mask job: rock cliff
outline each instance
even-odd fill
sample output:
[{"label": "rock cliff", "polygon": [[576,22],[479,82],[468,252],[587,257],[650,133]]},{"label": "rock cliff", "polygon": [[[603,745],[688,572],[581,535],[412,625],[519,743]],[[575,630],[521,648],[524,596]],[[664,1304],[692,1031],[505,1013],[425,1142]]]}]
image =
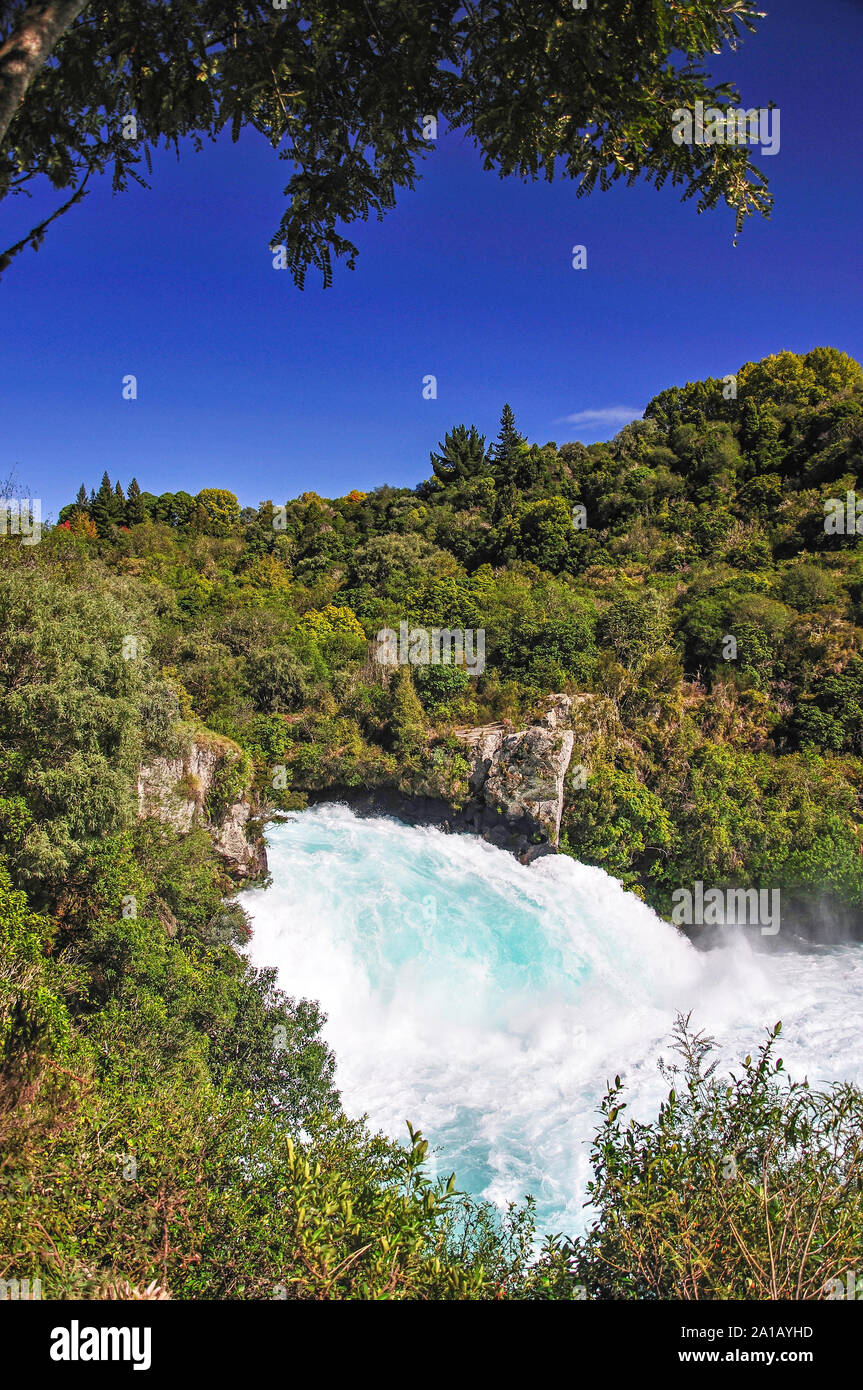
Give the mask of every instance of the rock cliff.
[{"label": "rock cliff", "polygon": [[498,724],[458,730],[470,769],[469,779],[470,799],[458,809],[437,798],[406,795],[390,787],[365,790],[334,788],[310,796],[311,801],[345,801],[360,815],[392,815],[411,824],[436,825],[451,832],[477,834],[516,855],[524,863],[555,850],[558,842],[564,795],[564,780],[573,750],[574,735],[569,727],[573,702],[566,695],[552,695],[542,717],[521,732]]},{"label": "rock cliff", "polygon": [[209,830],[215,848],[237,879],[257,879],[267,874],[266,850],[259,833],[249,839],[249,821],[253,818],[254,808],[248,796],[248,768],[242,751],[230,740],[200,729],[192,734],[186,750],[173,757],[158,757],[140,769],[137,784],[139,817],[155,817],[185,834],[194,824],[202,824]]},{"label": "rock cliff", "polygon": [[526,819],[535,823],[536,831],[549,846],[556,846],[559,838],[564,792],[564,779],[572,755],[574,735],[567,727],[571,713],[571,702],[565,694],[550,697],[549,709],[536,723],[522,731],[510,731],[502,724],[457,731],[466,746],[472,766],[469,785],[474,796],[481,799],[484,809],[494,811],[505,821],[519,822]]}]

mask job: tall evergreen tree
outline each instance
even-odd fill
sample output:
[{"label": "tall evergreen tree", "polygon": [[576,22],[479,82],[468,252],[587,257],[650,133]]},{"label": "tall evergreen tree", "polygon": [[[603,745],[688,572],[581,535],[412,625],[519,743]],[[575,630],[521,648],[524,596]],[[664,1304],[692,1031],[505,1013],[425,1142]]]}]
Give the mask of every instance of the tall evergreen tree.
[{"label": "tall evergreen tree", "polygon": [[519,453],[526,447],[526,439],[516,430],[514,415],[511,407],[508,403],[503,406],[500,419],[500,428],[497,440],[492,449],[492,456],[496,466],[495,470],[503,475],[511,471]]},{"label": "tall evergreen tree", "polygon": [[105,471],[99,488],[94,497],[91,510],[91,516],[96,525],[98,536],[108,536],[114,519],[114,511],[115,497],[108,473]]},{"label": "tall evergreen tree", "polygon": [[79,509],[84,511],[88,510],[88,498],[85,485],[82,483],[79,489],[76,499],[76,504]]},{"label": "tall evergreen tree", "polygon": [[118,480],[115,485],[113,494],[112,507],[112,520],[119,525],[125,523],[125,510],[126,498],[120,481]]},{"label": "tall evergreen tree", "polygon": [[133,477],[129,485],[125,511],[126,525],[131,526],[143,523],[147,518],[146,509],[137,480]]},{"label": "tall evergreen tree", "polygon": [[479,434],[475,426],[471,426],[469,432],[464,425],[459,425],[445,435],[444,443],[439,444],[440,454],[431,452],[430,459],[435,476],[443,482],[461,482],[486,472],[488,458],[485,447],[485,436]]},{"label": "tall evergreen tree", "polygon": [[496,519],[513,508],[516,500],[522,461],[528,449],[527,441],[517,430],[511,406],[507,402],[502,409],[498,438],[491,451],[493,476],[495,480],[497,495],[495,511]]}]

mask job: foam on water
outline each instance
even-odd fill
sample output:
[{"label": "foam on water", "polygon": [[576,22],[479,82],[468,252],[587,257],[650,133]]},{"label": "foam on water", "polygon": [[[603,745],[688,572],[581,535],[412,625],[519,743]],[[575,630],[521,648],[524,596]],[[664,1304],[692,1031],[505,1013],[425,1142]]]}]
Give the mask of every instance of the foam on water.
[{"label": "foam on water", "polygon": [[783,1019],[783,1054],[790,1073],[815,1080],[863,1079],[859,1002],[863,994],[863,946],[762,955],[732,932],[711,952],[699,952],[605,872],[562,857],[548,856],[527,867],[479,839],[356,817],[344,806],[324,806],[298,815],[268,832],[272,888],[246,892],[241,900],[255,922],[250,955],[256,965],[277,965],[281,986],[292,995],[319,999],[329,1018],[324,1032],[337,1057],[337,1080],[348,1114],[368,1113],[372,1124],[401,1139],[408,1119],[436,1145],[439,1171],[456,1171],[460,1186],[500,1203],[534,1194],[542,1229],[573,1230],[582,1225],[590,1143],[605,1082],[618,1071],[627,1083],[630,1114],[650,1119],[667,1088],[655,1069],[677,1012],[693,1011],[693,1023],[716,1034],[730,1062],[757,1046],[766,1026]]}]

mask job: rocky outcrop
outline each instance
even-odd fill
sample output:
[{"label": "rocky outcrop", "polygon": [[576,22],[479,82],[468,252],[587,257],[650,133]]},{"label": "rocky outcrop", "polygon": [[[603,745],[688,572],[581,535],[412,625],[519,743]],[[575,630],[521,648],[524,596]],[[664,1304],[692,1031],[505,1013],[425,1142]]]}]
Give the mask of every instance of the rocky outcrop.
[{"label": "rocky outcrop", "polygon": [[404,794],[391,787],[368,790],[333,788],[310,796],[310,801],[345,801],[359,815],[391,815],[410,824],[434,825],[453,833],[473,833],[516,855],[524,863],[554,851],[558,843],[563,805],[565,775],[572,755],[574,736],[569,727],[572,703],[566,695],[549,696],[547,711],[534,724],[518,732],[503,723],[458,730],[470,768],[469,779],[470,799],[458,809],[441,799]]},{"label": "rocky outcrop", "polygon": [[535,724],[522,731],[509,731],[506,726],[494,725],[458,731],[468,750],[472,768],[469,781],[471,792],[505,821],[531,821],[542,841],[553,847],[558,843],[563,805],[564,781],[573,750],[574,736],[568,727],[572,702],[564,695],[551,696],[548,710]]},{"label": "rocky outcrop", "polygon": [[243,879],[259,879],[267,874],[266,851],[260,834],[249,837],[249,823],[255,812],[247,793],[242,750],[230,740],[203,730],[193,734],[185,752],[174,756],[157,757],[138,771],[138,816],[155,818],[174,827],[179,833],[186,833],[197,823],[209,830],[215,848],[235,877]]},{"label": "rocky outcrop", "polygon": [[245,798],[230,805],[219,823],[210,826],[215,849],[228,863],[239,877],[259,878],[267,874],[266,851],[262,839],[249,837],[249,821],[253,819],[253,808]]}]

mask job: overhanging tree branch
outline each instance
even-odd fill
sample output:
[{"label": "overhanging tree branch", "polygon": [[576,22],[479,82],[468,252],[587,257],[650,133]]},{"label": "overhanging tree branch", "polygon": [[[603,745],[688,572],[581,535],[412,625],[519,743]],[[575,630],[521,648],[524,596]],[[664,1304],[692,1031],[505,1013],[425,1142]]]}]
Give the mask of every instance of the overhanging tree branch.
[{"label": "overhanging tree branch", "polygon": [[[694,62],[761,18],[753,0],[655,0],[620,8],[593,5],[580,15],[566,0],[533,0],[526,22],[522,0],[362,0],[293,0],[284,14],[263,0],[238,6],[235,0],[123,0],[97,7],[80,0],[0,0],[0,200],[41,176],[63,191],[73,188],[85,169],[99,174],[111,167],[114,191],[125,189],[138,163],[158,147],[172,148],[252,127],[295,166],[281,223],[269,243],[287,245],[289,270],[301,288],[308,268],[316,265],[329,285],[334,257],[353,267],[358,248],[339,234],[343,227],[393,208],[398,190],[412,188],[429,145],[419,131],[418,114],[433,112],[453,131],[464,130],[483,154],[483,167],[506,177],[575,179],[579,195],[609,188],[616,179],[676,185],[703,211],[723,200],[734,210],[738,231],[747,215],[769,213],[771,196],[747,149],[675,144],[672,135],[676,110],[736,102],[732,85],[713,86]],[[23,244],[36,246],[51,218],[32,231]],[[125,131],[129,117],[145,138]]]},{"label": "overhanging tree branch", "polygon": [[0,143],[3,139],[31,82],[44,63],[58,40],[83,10],[89,0],[38,0],[24,11],[17,26],[0,48]]},{"label": "overhanging tree branch", "polygon": [[12,259],[29,245],[37,250],[43,239],[46,229],[55,219],[59,217],[85,196],[86,184],[92,171],[88,170],[84,178],[75,193],[59,208],[35,227],[22,239],[6,250],[0,253],[0,275],[7,268]]}]

